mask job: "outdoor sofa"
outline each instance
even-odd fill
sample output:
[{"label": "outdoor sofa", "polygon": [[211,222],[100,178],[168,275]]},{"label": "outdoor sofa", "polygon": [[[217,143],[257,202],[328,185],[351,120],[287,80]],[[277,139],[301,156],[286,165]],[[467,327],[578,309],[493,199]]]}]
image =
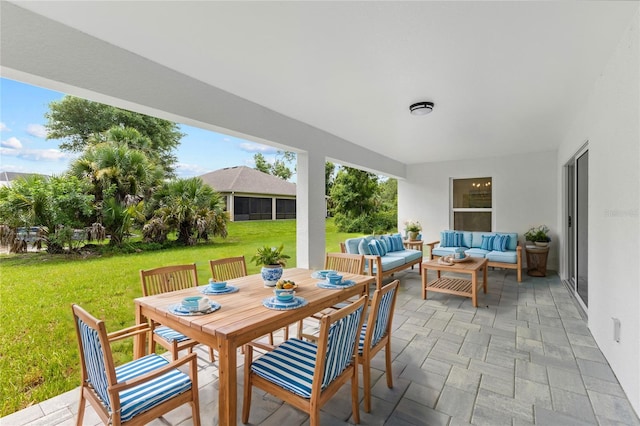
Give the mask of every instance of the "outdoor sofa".
[{"label": "outdoor sofa", "polygon": [[489,267],[496,267],[516,270],[518,283],[522,281],[522,248],[519,244],[517,233],[479,232],[446,230],[441,232],[441,240],[429,243],[425,243],[430,249],[430,259],[451,255],[462,249],[467,255],[472,257],[487,258]]},{"label": "outdoor sofa", "polygon": [[376,277],[376,285],[379,290],[382,286],[382,281],[384,277],[392,276],[396,272],[411,268],[415,265],[420,265],[423,258],[423,251],[405,247],[405,242],[400,233],[388,235],[350,238],[340,245],[342,252],[354,254],[360,254],[365,256],[365,273]]}]

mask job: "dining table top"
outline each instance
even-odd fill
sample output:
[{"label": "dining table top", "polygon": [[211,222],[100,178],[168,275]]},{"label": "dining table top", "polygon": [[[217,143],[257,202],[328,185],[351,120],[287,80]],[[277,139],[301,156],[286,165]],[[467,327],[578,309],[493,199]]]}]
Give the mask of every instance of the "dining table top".
[{"label": "dining table top", "polygon": [[[327,307],[345,300],[345,291],[351,295],[366,292],[369,283],[373,282],[374,277],[363,275],[343,274],[343,279],[353,281],[353,286],[336,289],[320,288],[318,284],[322,279],[312,277],[313,270],[301,268],[284,269],[282,279],[296,282],[295,296],[303,298],[306,304],[295,309],[279,310],[265,307],[263,301],[274,296],[274,287],[265,286],[259,273],[227,281],[227,286],[234,286],[238,291],[221,294],[202,294],[209,284],[177,291],[137,298],[135,302],[144,312],[144,316],[152,319],[164,325],[168,325],[201,342],[216,347],[215,335],[227,339],[241,338],[238,344],[246,343],[273,330],[272,323],[281,322],[284,317],[296,321]],[[219,309],[207,314],[199,315],[177,315],[169,310],[172,305],[179,305],[184,297],[197,295],[206,297],[220,305]]]}]

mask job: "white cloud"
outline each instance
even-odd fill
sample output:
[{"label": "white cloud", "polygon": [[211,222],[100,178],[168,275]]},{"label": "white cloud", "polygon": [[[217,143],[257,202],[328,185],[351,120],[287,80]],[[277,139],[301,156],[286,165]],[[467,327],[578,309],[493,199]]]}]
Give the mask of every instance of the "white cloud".
[{"label": "white cloud", "polygon": [[1,142],[0,141],[0,146],[8,148],[14,150],[19,150],[22,148],[22,144],[18,138],[14,137],[10,137],[10,138]]},{"label": "white cloud", "polygon": [[253,143],[249,142],[239,143],[239,148],[243,151],[251,153],[274,154],[276,154],[278,150],[276,148],[260,144]]},{"label": "white cloud", "polygon": [[205,168],[199,165],[195,164],[182,163],[178,163],[175,168],[176,176],[183,178],[193,177],[201,175],[211,171],[211,170]]},{"label": "white cloud", "polygon": [[33,136],[44,139],[47,135],[47,132],[45,127],[39,124],[29,124],[26,129],[27,133]]},{"label": "white cloud", "polygon": [[78,154],[65,153],[56,149],[20,149],[0,148],[0,155],[11,157],[15,157],[30,161],[68,161],[76,158]]},{"label": "white cloud", "polygon": [[0,131],[10,131],[10,130],[6,125],[5,123],[1,122],[0,123]]}]

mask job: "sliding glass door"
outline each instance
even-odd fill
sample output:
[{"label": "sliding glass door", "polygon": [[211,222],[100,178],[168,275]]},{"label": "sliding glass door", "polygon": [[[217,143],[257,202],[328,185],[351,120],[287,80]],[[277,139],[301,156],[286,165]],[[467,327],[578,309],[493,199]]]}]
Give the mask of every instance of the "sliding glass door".
[{"label": "sliding glass door", "polygon": [[568,215],[566,223],[565,235],[566,239],[567,281],[569,286],[586,312],[588,307],[588,173],[589,164],[588,157],[588,149],[584,146],[571,160],[566,166],[566,211]]}]

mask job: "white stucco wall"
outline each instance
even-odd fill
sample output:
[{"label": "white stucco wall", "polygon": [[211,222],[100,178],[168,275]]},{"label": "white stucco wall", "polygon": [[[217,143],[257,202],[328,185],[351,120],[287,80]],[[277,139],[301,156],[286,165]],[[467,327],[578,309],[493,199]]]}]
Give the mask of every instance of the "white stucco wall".
[{"label": "white stucco wall", "polygon": [[[558,183],[562,180],[561,167],[587,140],[589,149],[589,242],[588,246],[589,288],[588,326],[638,414],[640,412],[640,262],[640,132],[640,13],[636,13],[631,24],[592,91],[587,102],[558,150]],[[612,317],[621,320],[621,339],[619,343],[614,341]],[[559,218],[564,214],[559,210]]]},{"label": "white stucco wall", "polygon": [[407,179],[398,181],[398,209],[399,229],[402,229],[402,223],[408,219],[418,219],[423,226],[423,239],[427,241],[439,240],[441,230],[452,229],[450,222],[450,178],[492,177],[493,203],[492,227],[494,231],[515,232],[519,234],[520,245],[524,246],[523,234],[532,226],[544,224],[550,227],[552,241],[547,268],[555,270],[558,266],[558,244],[553,244],[558,240],[559,230],[557,226],[557,185],[555,174],[557,160],[555,150],[524,155],[476,159],[472,160],[421,164],[407,167]]}]

